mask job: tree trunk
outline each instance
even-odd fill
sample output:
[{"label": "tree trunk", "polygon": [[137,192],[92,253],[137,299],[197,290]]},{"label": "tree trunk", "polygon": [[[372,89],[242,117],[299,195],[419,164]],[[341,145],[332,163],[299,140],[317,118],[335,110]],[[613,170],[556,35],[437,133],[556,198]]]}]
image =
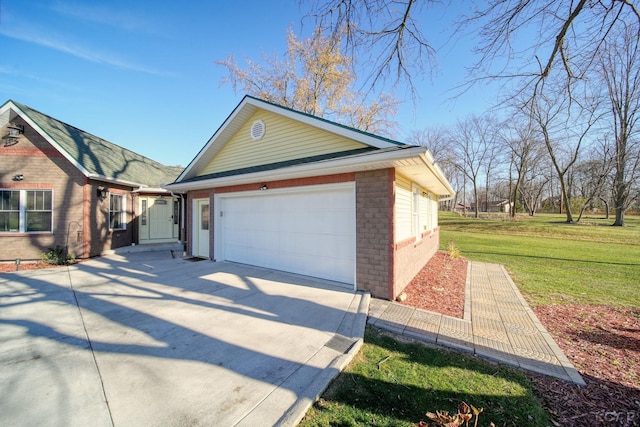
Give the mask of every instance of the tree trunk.
[{"label": "tree trunk", "polygon": [[623,151],[621,155],[622,150],[618,148],[618,152],[617,154],[614,193],[615,220],[612,226],[624,226],[624,218],[625,206],[627,202],[627,187],[624,179],[625,171],[624,161],[620,161],[620,157],[627,154]]},{"label": "tree trunk", "polygon": [[611,225],[616,226],[624,226],[624,209],[620,206],[616,206],[615,209],[615,220],[613,224]]},{"label": "tree trunk", "polygon": [[609,219],[610,214],[609,210],[609,206],[608,202],[605,198],[601,198],[601,199],[605,206],[605,219]]},{"label": "tree trunk", "polygon": [[564,205],[566,217],[566,222],[571,224],[575,223],[574,222],[571,210],[570,200],[567,194],[567,190],[564,177],[564,174],[559,175],[559,179],[561,186],[561,194],[563,201],[561,205]]}]

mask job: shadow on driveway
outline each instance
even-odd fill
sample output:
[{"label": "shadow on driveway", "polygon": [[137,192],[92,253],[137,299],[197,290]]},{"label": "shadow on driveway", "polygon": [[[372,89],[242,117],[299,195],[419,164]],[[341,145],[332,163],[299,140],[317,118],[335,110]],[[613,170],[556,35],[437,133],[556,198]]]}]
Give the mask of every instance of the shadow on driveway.
[{"label": "shadow on driveway", "polygon": [[360,308],[362,295],[337,283],[238,264],[206,262],[193,263],[172,258],[168,251],[99,258],[67,268],[0,274],[0,388],[3,398],[0,407],[0,421],[5,425],[248,425],[257,421],[262,425],[292,422],[291,408],[302,400],[313,400],[318,379],[338,374],[336,360],[342,360],[355,343],[361,342],[367,308]]}]

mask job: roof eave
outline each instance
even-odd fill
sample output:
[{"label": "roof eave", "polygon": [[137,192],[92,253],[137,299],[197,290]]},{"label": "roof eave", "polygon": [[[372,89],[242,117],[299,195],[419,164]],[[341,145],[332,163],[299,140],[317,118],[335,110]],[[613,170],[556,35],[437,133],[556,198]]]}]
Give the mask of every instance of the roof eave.
[{"label": "roof eave", "polygon": [[112,178],[97,174],[89,174],[86,176],[90,179],[102,181],[111,183],[140,189],[148,187],[147,185],[140,183],[122,180],[116,179],[117,178]]},{"label": "roof eave", "polygon": [[425,153],[429,152],[423,147],[412,147],[403,150],[368,154],[364,158],[360,156],[329,160],[287,167],[275,170],[255,172],[188,182],[177,182],[162,187],[172,191],[192,191],[234,185],[240,185],[266,181],[275,181],[315,176],[324,176],[345,173],[388,168],[394,167],[402,173],[406,162],[411,161],[411,167],[417,167],[423,170],[428,168],[430,178],[434,177],[438,183],[437,188],[425,182],[427,177],[414,174],[411,178],[439,196],[439,200],[446,200],[442,197],[453,197],[454,191],[438,167],[433,162],[428,162]]}]

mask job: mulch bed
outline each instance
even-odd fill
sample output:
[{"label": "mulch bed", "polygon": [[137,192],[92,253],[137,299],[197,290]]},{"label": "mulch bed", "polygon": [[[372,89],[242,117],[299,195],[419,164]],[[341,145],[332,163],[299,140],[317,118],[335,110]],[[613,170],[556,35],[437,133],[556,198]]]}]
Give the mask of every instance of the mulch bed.
[{"label": "mulch bed", "polygon": [[468,261],[462,257],[453,258],[444,252],[437,252],[404,290],[407,297],[403,304],[436,312],[454,317],[463,318],[465,295],[465,286]]},{"label": "mulch bed", "polygon": [[[53,265],[44,263],[44,262],[39,261],[37,262],[24,262],[19,265],[18,271],[23,271],[39,269],[45,268],[58,267]],[[0,263],[0,273],[13,272],[17,271],[15,263]]]},{"label": "mulch bed", "polygon": [[[555,426],[640,426],[640,310],[622,307],[568,304],[538,306],[533,308],[536,314],[570,361],[583,377],[588,386],[582,387],[546,376],[527,372],[532,381],[536,393],[540,396],[553,419]],[[438,252],[406,288],[407,299],[403,304],[461,318],[463,313],[467,263],[464,258],[451,259],[446,252]]]}]

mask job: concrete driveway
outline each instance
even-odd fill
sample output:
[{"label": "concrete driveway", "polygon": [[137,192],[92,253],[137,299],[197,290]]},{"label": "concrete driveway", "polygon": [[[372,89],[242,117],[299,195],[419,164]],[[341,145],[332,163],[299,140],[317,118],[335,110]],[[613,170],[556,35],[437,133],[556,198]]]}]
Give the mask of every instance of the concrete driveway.
[{"label": "concrete driveway", "polygon": [[169,251],[110,256],[91,260],[72,267],[0,274],[0,424],[15,426],[176,426],[295,425],[318,395],[353,356],[361,344],[369,297],[326,281],[238,264],[173,259]]}]

